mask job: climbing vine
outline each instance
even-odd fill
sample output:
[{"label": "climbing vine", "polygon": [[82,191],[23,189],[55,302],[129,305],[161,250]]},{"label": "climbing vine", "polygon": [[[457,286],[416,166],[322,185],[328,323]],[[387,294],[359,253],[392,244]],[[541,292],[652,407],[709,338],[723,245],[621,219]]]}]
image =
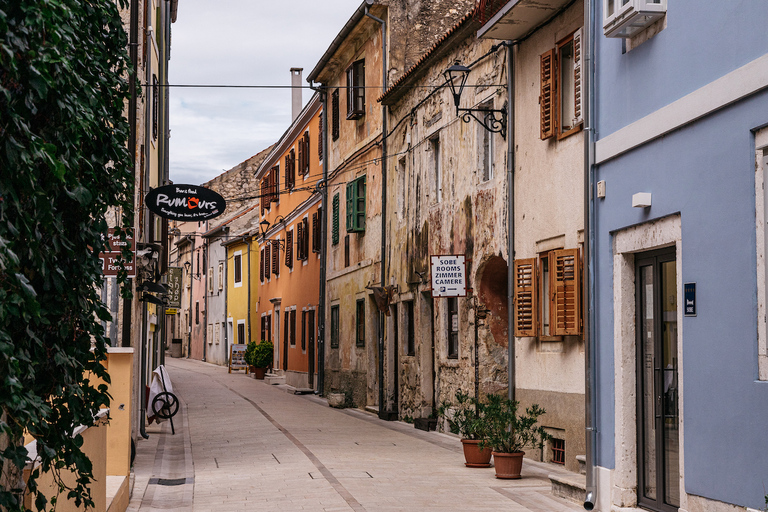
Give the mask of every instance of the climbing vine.
[{"label": "climbing vine", "polygon": [[[77,426],[93,424],[96,411],[110,402],[105,383],[109,379],[102,364],[106,357],[106,339],[100,322],[111,319],[98,294],[102,280],[99,254],[104,248],[108,209],[119,212],[124,226],[131,224],[133,183],[127,144],[129,129],[124,113],[128,92],[127,40],[118,9],[127,7],[126,0],[11,0],[0,3],[0,391],[0,510],[26,510],[21,500],[24,485],[37,511],[54,508],[56,500],[71,499],[79,506],[94,507],[89,488],[93,475],[92,464],[82,451],[83,438],[72,433]],[[75,472],[75,482],[59,480],[59,496],[45,496],[36,485],[41,471],[59,475],[64,470]],[[28,455],[21,442],[26,431],[37,439],[38,466],[25,484],[20,477]]]}]

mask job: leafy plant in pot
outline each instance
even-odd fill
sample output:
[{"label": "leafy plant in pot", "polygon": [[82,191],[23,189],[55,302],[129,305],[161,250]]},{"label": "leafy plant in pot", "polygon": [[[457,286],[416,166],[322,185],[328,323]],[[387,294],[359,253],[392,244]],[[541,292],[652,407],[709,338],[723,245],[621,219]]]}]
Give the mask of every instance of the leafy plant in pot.
[{"label": "leafy plant in pot", "polygon": [[267,369],[272,365],[274,347],[272,342],[263,339],[260,343],[250,342],[247,347],[244,358],[250,369],[256,379],[263,379]]},{"label": "leafy plant in pot", "polygon": [[497,478],[506,479],[520,479],[524,453],[523,448],[541,446],[550,437],[538,423],[538,418],[546,412],[537,404],[532,405],[526,409],[524,414],[518,414],[519,402],[508,399],[498,395],[488,395],[487,402],[484,407],[484,418],[487,430],[485,437],[481,442],[481,447],[488,447],[492,449]]},{"label": "leafy plant in pot", "polygon": [[491,451],[490,447],[481,447],[480,444],[487,434],[487,425],[484,418],[485,405],[458,389],[455,396],[456,403],[443,402],[438,408],[439,416],[446,419],[449,424],[451,432],[460,436],[465,456],[465,466],[470,467],[490,467]]}]

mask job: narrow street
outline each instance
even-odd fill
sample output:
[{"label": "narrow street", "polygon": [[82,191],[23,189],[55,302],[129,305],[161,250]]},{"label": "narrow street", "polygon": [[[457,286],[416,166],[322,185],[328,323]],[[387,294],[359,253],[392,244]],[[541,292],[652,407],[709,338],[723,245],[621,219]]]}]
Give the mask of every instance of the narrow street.
[{"label": "narrow street", "polygon": [[558,468],[526,460],[521,481],[496,480],[493,469],[472,469],[464,467],[459,439],[440,433],[420,431],[403,422],[385,422],[368,413],[353,409],[335,410],[315,396],[290,394],[281,386],[270,386],[239,373],[230,373],[223,367],[186,359],[169,359],[167,367],[182,407],[174,418],[175,436],[168,422],[148,427],[149,440],[138,440],[133,496],[128,510],[145,512],[157,510],[199,511],[268,510],[364,511],[387,510],[497,510],[556,512],[581,509],[577,505],[552,496],[547,476]]}]

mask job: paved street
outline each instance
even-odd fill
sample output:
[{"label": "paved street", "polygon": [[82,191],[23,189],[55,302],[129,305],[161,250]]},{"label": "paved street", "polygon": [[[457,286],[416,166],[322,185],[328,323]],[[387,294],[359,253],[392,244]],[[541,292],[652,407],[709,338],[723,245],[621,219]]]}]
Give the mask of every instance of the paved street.
[{"label": "paved street", "polygon": [[459,439],[445,434],[422,432],[403,422],[386,422],[359,410],[329,408],[323,399],[313,396],[288,394],[283,386],[270,386],[238,372],[228,374],[226,368],[192,360],[168,358],[167,367],[182,407],[173,422],[177,433],[172,436],[169,422],[148,427],[149,439],[138,441],[133,494],[128,511],[228,511],[243,510],[280,511],[489,510],[558,512],[582,510],[578,505],[552,496],[548,476],[556,467],[526,460],[521,481],[496,480],[493,469],[472,469],[464,467]]}]

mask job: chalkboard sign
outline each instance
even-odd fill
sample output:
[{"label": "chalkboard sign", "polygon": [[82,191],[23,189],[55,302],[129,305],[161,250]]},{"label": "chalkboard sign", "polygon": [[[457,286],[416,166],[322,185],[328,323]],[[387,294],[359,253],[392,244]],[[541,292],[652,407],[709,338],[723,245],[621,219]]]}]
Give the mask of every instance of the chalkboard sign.
[{"label": "chalkboard sign", "polygon": [[229,374],[234,368],[235,370],[244,369],[247,375],[248,372],[248,366],[245,361],[246,344],[232,344],[230,351],[230,355]]}]

